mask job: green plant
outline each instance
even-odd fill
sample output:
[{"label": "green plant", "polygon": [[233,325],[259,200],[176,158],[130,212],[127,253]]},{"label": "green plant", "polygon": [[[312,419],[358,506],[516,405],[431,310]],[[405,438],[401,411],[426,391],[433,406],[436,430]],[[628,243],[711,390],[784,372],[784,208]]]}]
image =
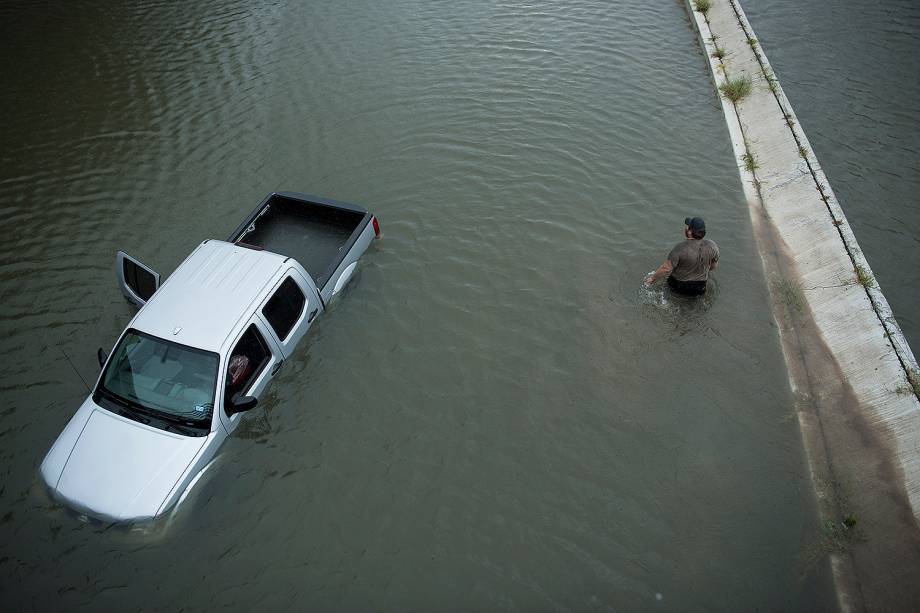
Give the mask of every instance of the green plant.
[{"label": "green plant", "polygon": [[907,377],[910,387],[908,393],[912,392],[916,396],[920,397],[920,372],[910,368],[907,372]]},{"label": "green plant", "polygon": [[808,151],[806,147],[800,145],[798,148],[799,154],[803,159],[807,159],[808,153]]},{"label": "green plant", "polygon": [[857,282],[865,288],[868,289],[875,287],[875,282],[874,278],[870,272],[866,270],[866,268],[858,264],[855,268]]},{"label": "green plant", "polygon": [[767,82],[767,86],[770,91],[775,94],[778,88],[778,80],[772,75],[765,74],[765,79]]},{"label": "green plant", "polygon": [[759,167],[753,154],[749,151],[741,156],[742,161],[744,162],[745,168],[748,172],[753,173]]},{"label": "green plant", "polygon": [[757,45],[758,43],[757,39],[752,37],[747,39],[747,42],[752,49],[756,50]]},{"label": "green plant", "polygon": [[694,0],[695,9],[701,13],[705,16],[712,7],[712,0]]},{"label": "green plant", "polygon": [[777,300],[793,311],[799,312],[804,309],[806,302],[803,291],[797,282],[789,278],[781,277],[774,280],[773,285],[775,295]]},{"label": "green plant", "polygon": [[734,79],[729,79],[719,87],[720,92],[728,99],[733,102],[737,102],[750,94],[752,90],[752,82],[750,76],[745,75]]},{"label": "green plant", "polygon": [[727,55],[726,50],[722,47],[717,46],[712,54],[712,57],[721,60]]}]

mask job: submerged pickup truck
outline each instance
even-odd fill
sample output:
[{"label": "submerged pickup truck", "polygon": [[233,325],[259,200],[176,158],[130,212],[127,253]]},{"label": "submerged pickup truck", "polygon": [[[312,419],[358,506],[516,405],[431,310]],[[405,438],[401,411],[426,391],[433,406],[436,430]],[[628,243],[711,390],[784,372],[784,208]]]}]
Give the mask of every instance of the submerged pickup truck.
[{"label": "submerged pickup truck", "polygon": [[190,490],[239,423],[241,413],[250,410],[317,317],[353,275],[358,260],[379,233],[378,219],[361,207],[302,194],[272,192],[226,240],[204,240],[161,285],[159,274],[123,252],[117,252],[116,269],[123,294],[141,308],[120,336],[110,356],[98,350],[102,370],[94,388],[52,446],[39,469],[54,498],[81,513],[107,521],[141,521],[165,514]]}]

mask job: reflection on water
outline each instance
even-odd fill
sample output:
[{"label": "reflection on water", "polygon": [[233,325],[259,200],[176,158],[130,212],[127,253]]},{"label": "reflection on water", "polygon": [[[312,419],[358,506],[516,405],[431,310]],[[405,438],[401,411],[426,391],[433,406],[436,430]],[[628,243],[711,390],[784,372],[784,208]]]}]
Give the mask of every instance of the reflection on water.
[{"label": "reflection on water", "polygon": [[[0,6],[0,29],[12,58],[0,96],[5,163],[0,167],[0,206],[11,231],[0,247],[0,351],[0,474],[0,598],[8,610],[314,609],[323,611],[555,609],[822,610],[828,591],[820,573],[798,574],[795,562],[816,521],[797,427],[783,419],[793,405],[729,140],[682,3],[457,1],[364,3],[206,1],[193,3],[61,3],[54,12],[26,4]],[[112,267],[115,250],[124,248],[167,276],[201,239],[225,237],[271,190],[297,190],[367,205],[379,217],[384,236],[368,250],[347,292],[333,303],[199,483],[167,522],[139,529],[80,522],[46,497],[36,469],[49,448],[97,376],[96,347],[108,348],[135,312],[119,293]],[[704,299],[693,301],[636,290],[691,213],[705,217],[722,254],[716,282]]]}]

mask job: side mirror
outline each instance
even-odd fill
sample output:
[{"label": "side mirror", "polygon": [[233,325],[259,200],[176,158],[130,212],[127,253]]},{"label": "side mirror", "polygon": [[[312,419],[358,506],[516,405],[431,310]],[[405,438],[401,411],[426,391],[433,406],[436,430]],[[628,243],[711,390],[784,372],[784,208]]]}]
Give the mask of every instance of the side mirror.
[{"label": "side mirror", "polygon": [[237,396],[232,401],[231,406],[227,412],[228,416],[238,413],[246,412],[254,408],[257,404],[257,398],[250,396]]},{"label": "side mirror", "polygon": [[108,354],[100,347],[97,352],[97,356],[99,363],[100,367],[104,366],[108,358]]}]

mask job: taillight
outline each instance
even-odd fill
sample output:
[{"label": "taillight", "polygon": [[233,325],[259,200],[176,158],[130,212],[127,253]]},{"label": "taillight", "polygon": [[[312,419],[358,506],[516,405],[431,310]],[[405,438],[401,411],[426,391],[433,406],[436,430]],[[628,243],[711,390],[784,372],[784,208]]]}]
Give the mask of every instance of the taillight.
[{"label": "taillight", "polygon": [[379,237],[380,233],[380,230],[378,221],[376,217],[372,217],[372,221],[375,234],[375,237]]}]

